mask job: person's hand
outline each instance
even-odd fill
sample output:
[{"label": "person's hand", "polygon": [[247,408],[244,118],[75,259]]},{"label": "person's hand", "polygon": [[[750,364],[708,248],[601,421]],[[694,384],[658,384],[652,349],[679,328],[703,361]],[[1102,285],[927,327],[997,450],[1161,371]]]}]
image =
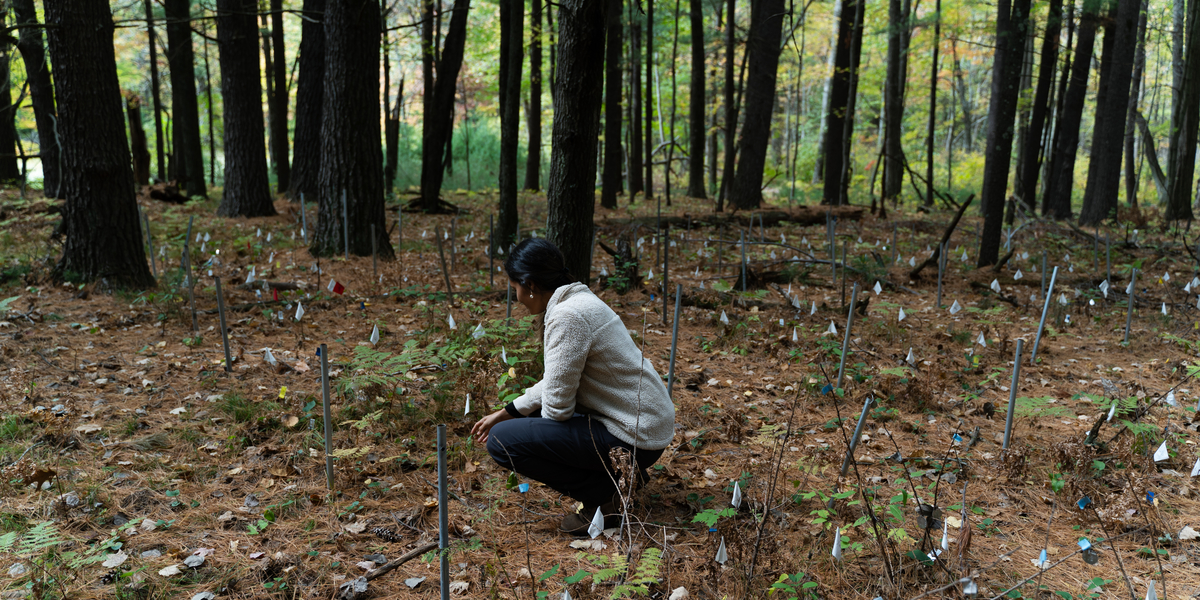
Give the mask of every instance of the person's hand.
[{"label": "person's hand", "polygon": [[475,442],[480,445],[486,445],[491,428],[496,424],[513,418],[506,410],[502,409],[488,415],[476,423],[472,428],[471,435],[475,438]]}]

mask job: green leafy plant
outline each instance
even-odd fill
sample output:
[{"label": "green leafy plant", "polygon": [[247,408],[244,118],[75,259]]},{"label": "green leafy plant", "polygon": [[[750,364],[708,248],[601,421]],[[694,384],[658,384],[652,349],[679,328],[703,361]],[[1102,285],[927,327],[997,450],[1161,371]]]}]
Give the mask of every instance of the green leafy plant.
[{"label": "green leafy plant", "polygon": [[794,574],[783,573],[771,586],[768,591],[768,597],[773,596],[776,592],[780,592],[786,596],[786,600],[798,600],[802,596],[809,598],[819,598],[813,590],[820,585],[814,581],[804,581],[806,577],[805,573],[801,571]]}]

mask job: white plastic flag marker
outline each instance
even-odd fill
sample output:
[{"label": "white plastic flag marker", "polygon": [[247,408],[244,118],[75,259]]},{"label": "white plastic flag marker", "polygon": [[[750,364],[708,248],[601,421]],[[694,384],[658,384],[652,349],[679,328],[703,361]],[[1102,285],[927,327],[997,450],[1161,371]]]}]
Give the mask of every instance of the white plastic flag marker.
[{"label": "white plastic flag marker", "polygon": [[1028,252],[1022,252],[1021,256],[1022,260],[1027,260],[1029,259],[1029,255]]},{"label": "white plastic flag marker", "polygon": [[199,232],[197,232],[196,236],[195,243],[201,243],[203,239],[203,235]]},{"label": "white plastic flag marker", "polygon": [[1161,311],[1164,316],[1168,315],[1168,311],[1166,306],[1164,301],[1164,303],[1162,303]]},{"label": "white plastic flag marker", "polygon": [[722,537],[717,551],[714,560],[718,563],[722,565],[726,563],[728,559],[725,541],[723,536]]},{"label": "white plastic flag marker", "polygon": [[1148,583],[1146,596],[1146,600],[1157,600],[1157,597],[1155,589],[1155,582],[1152,578]]},{"label": "white plastic flag marker", "polygon": [[1169,272],[1164,272],[1164,274],[1162,278],[1163,282],[1169,282],[1171,278]]},{"label": "white plastic flag marker", "polygon": [[974,579],[970,579],[963,587],[962,593],[966,596],[970,596],[972,597],[978,595],[978,586]]},{"label": "white plastic flag marker", "polygon": [[731,504],[735,509],[739,509],[742,502],[742,493],[740,489],[739,482],[735,481],[731,500]]},{"label": "white plastic flag marker", "polygon": [[1064,323],[1069,325],[1070,323],[1070,316],[1069,314],[1064,316]]},{"label": "white plastic flag marker", "polygon": [[561,598],[561,600],[574,600],[572,596],[570,594],[568,589],[564,588]]},{"label": "white plastic flag marker", "polygon": [[273,355],[270,348],[264,348],[264,361],[273,366],[277,366],[277,359]]},{"label": "white plastic flag marker", "polygon": [[470,410],[471,396],[469,392],[466,396],[465,403],[464,415],[469,414]]},{"label": "white plastic flag marker", "polygon": [[1198,458],[1190,474],[1191,477],[1195,477],[1200,476],[1200,458]]},{"label": "white plastic flag marker", "polygon": [[792,297],[791,298],[791,303],[793,307],[797,310],[801,310],[802,306],[798,298],[794,296]]},{"label": "white plastic flag marker", "polygon": [[723,309],[722,311],[719,320],[723,325],[729,325],[729,320],[725,311]]},{"label": "white plastic flag marker", "polygon": [[452,315],[448,315],[448,324],[450,329],[455,330],[457,329],[457,325]]},{"label": "white plastic flag marker", "polygon": [[784,327],[785,325],[784,319],[780,318],[779,321],[779,326]]},{"label": "white plastic flag marker", "polygon": [[1043,548],[1039,554],[1039,558],[1033,561],[1034,566],[1040,570],[1045,569],[1048,562],[1047,557],[1047,551]]},{"label": "white plastic flag marker", "polygon": [[1153,457],[1155,462],[1157,462],[1169,459],[1169,451],[1168,451],[1165,439],[1160,446],[1155,452]]},{"label": "white plastic flag marker", "polygon": [[1179,404],[1176,399],[1175,395],[1173,391],[1169,391],[1165,398],[1165,402],[1169,405],[1173,407],[1179,407]]},{"label": "white plastic flag marker", "polygon": [[882,293],[882,287],[879,281],[877,281],[874,286],[873,289],[876,295],[878,295]]},{"label": "white plastic flag marker", "polygon": [[373,346],[378,343],[380,335],[377,323],[373,328],[372,332],[369,339],[369,340]]},{"label": "white plastic flag marker", "polygon": [[481,321],[477,326],[472,332],[472,337],[477,340],[482,338],[486,333],[482,326]]},{"label": "white plastic flag marker", "polygon": [[600,274],[601,276],[606,277],[609,275],[607,271],[606,266],[602,266],[602,270]]},{"label": "white plastic flag marker", "polygon": [[268,243],[271,242],[272,238],[272,233],[270,232],[268,232],[266,240]]},{"label": "white plastic flag marker", "polygon": [[1127,295],[1131,294],[1133,290],[1132,286],[1133,282],[1131,281],[1127,286],[1125,292]]},{"label": "white plastic flag marker", "polygon": [[1185,293],[1190,293],[1191,291],[1192,286],[1191,282],[1189,282],[1185,285],[1184,289]]},{"label": "white plastic flag marker", "polygon": [[976,344],[986,347],[986,341],[984,336],[982,332],[981,332],[978,337],[976,341]]},{"label": "white plastic flag marker", "polygon": [[1095,304],[1094,299],[1089,299],[1089,306],[1095,306]]},{"label": "white plastic flag marker", "polygon": [[1069,301],[1066,296],[1063,292],[1060,296],[1059,302],[1061,305],[1065,305],[1069,304]]},{"label": "white plastic flag marker", "polygon": [[838,332],[835,323],[831,321],[830,325],[827,331],[827,333],[833,335],[837,335]]},{"label": "white plastic flag marker", "polygon": [[1068,272],[1072,273],[1074,272],[1073,267],[1073,265],[1069,265],[1068,270]]},{"label": "white plastic flag marker", "polygon": [[253,265],[251,265],[245,281],[246,284],[250,284],[255,281],[255,277],[256,267]]},{"label": "white plastic flag marker", "polygon": [[200,252],[203,253],[206,251],[206,242],[202,242]]},{"label": "white plastic flag marker", "polygon": [[815,301],[812,301],[810,305],[810,316],[815,315],[817,308]]},{"label": "white plastic flag marker", "polygon": [[1106,418],[1106,422],[1110,422],[1115,414],[1115,410],[1118,402],[1114,401],[1110,408]]},{"label": "white plastic flag marker", "polygon": [[798,336],[797,329],[795,326],[793,329],[792,342],[794,343],[798,343]]},{"label": "white plastic flag marker", "polygon": [[1107,298],[1107,295],[1110,288],[1110,284],[1107,280],[1103,280],[1099,286],[1099,288],[1102,292],[1105,298]]},{"label": "white plastic flag marker", "polygon": [[1200,309],[1200,296],[1198,296],[1197,303],[1197,308]]},{"label": "white plastic flag marker", "polygon": [[915,366],[916,360],[912,348],[910,347],[907,355],[905,361],[911,366]]},{"label": "white plastic flag marker", "polygon": [[508,366],[507,358],[506,354],[506,350],[504,346],[502,346],[501,358],[502,362],[505,366]]},{"label": "white plastic flag marker", "polygon": [[962,310],[962,307],[957,300],[955,300],[949,310],[950,314],[954,315]]},{"label": "white plastic flag marker", "polygon": [[841,542],[840,527],[836,531],[831,554],[835,560],[840,561],[842,560],[842,546]]},{"label": "white plastic flag marker", "polygon": [[596,511],[589,525],[588,530],[589,535],[593,539],[599,536],[603,532],[604,526],[604,517],[600,507],[597,507]]},{"label": "white plastic flag marker", "polygon": [[695,269],[694,273],[694,277],[700,277],[700,272],[698,266]]},{"label": "white plastic flag marker", "polygon": [[898,312],[898,321],[902,321],[906,319],[906,314],[902,307],[901,307]]},{"label": "white plastic flag marker", "polygon": [[994,292],[999,293],[1001,292],[1001,287],[997,279],[994,279],[990,286],[990,287]]},{"label": "white plastic flag marker", "polygon": [[648,272],[647,279],[652,281],[654,279],[654,275],[652,270],[651,268]]},{"label": "white plastic flag marker", "polygon": [[915,255],[914,257],[910,257],[909,264],[910,267],[915,267]]},{"label": "white plastic flag marker", "polygon": [[203,241],[206,242],[211,240],[211,237],[208,231],[204,233]]},{"label": "white plastic flag marker", "polygon": [[961,261],[966,263],[969,259],[967,252],[964,249],[961,256]]},{"label": "white plastic flag marker", "polygon": [[297,309],[295,315],[295,320],[300,321],[305,313],[302,305],[298,300],[297,305]]},{"label": "white plastic flag marker", "polygon": [[789,283],[786,294],[785,295],[789,297],[791,297],[792,293],[792,288],[791,283]]},{"label": "white plastic flag marker", "polygon": [[1023,274],[1021,270],[1019,268],[1014,275],[1014,280],[1019,280],[1023,278]]},{"label": "white plastic flag marker", "polygon": [[[773,260],[777,259],[777,256],[775,251],[773,249],[770,254],[770,258]],[[674,242],[672,242],[672,245],[674,245]]]},{"label": "white plastic flag marker", "polygon": [[943,526],[943,535],[940,546],[943,552],[948,551],[948,523],[944,521]]},{"label": "white plastic flag marker", "polygon": [[705,289],[704,282],[705,281],[701,280],[698,285],[699,289]]},{"label": "white plastic flag marker", "polygon": [[806,236],[803,236],[802,239],[802,243],[806,245],[806,246],[810,246],[811,245],[809,241]]},{"label": "white plastic flag marker", "polygon": [[261,228],[257,228],[256,233],[256,237],[257,237],[261,238],[262,236]]},{"label": "white plastic flag marker", "polygon": [[857,242],[858,244],[862,244],[863,242],[861,236],[859,236]]}]

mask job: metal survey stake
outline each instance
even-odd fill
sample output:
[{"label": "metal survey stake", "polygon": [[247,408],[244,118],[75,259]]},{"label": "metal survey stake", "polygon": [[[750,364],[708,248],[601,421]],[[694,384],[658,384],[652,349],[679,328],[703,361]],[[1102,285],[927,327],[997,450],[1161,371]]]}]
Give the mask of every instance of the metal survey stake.
[{"label": "metal survey stake", "polygon": [[836,252],[835,244],[836,226],[830,211],[827,211],[827,229],[828,243],[831,266],[831,283],[836,286],[837,277]]},{"label": "metal survey stake", "polygon": [[231,359],[231,355],[229,345],[223,296],[221,288],[220,276],[215,276],[214,278],[218,303],[219,320],[225,359],[225,372],[232,372]]},{"label": "metal survey stake", "polygon": [[343,189],[342,200],[342,218],[344,238],[344,258],[348,261],[349,247],[349,233],[348,210],[348,204],[346,191]]},{"label": "metal survey stake", "polygon": [[1133,267],[1131,274],[1131,281],[1129,289],[1130,291],[1128,301],[1127,318],[1125,328],[1123,344],[1128,344],[1131,324],[1132,314],[1135,302],[1136,284],[1137,269]]},{"label": "metal survey stake", "polygon": [[1106,253],[1106,276],[1105,281],[1111,285],[1111,265],[1110,242],[1107,233],[1105,237]]},{"label": "metal survey stake", "polygon": [[1014,365],[1010,388],[1010,394],[1006,416],[1005,429],[1002,449],[1006,451],[1009,446],[1015,410],[1016,396],[1019,382],[1020,360],[1023,344],[1023,340],[1019,338],[1016,341],[1016,347],[1014,357]]},{"label": "metal survey stake", "polygon": [[938,265],[938,272],[936,307],[940,309],[942,306],[942,300],[943,278],[945,266],[945,254],[946,250],[945,243],[941,243],[939,246]]},{"label": "metal survey stake", "polygon": [[747,262],[746,253],[745,232],[744,230],[741,234],[740,244],[741,246],[741,286],[743,293],[746,292],[747,286]]},{"label": "metal survey stake", "polygon": [[306,245],[307,243],[307,228],[306,209],[306,205],[305,198],[303,192],[300,195],[301,208],[302,226],[301,232],[302,234],[302,239]]},{"label": "metal survey stake", "polygon": [[198,331],[198,325],[194,294],[194,283],[192,273],[190,255],[190,239],[194,217],[194,215],[189,217],[188,229],[184,242],[184,250],[181,259],[187,280],[189,302],[191,311],[192,323],[192,332]]},{"label": "metal survey stake", "polygon": [[848,240],[845,240],[843,246],[842,258],[841,287],[841,301],[845,304],[845,295],[847,279],[847,270],[846,266],[848,261]]},{"label": "metal survey stake", "polygon": [[840,476],[845,476],[852,460],[863,429],[868,414],[873,403],[873,397],[868,396],[865,402],[853,434],[851,438],[847,452],[840,470]]},{"label": "metal survey stake", "polygon": [[150,223],[147,214],[143,212],[148,252],[149,253],[152,270],[152,275],[157,278],[156,260],[150,227]]},{"label": "metal survey stake", "polygon": [[447,450],[446,435],[446,424],[438,424],[437,429],[438,506],[439,545],[440,567],[440,591],[442,600],[449,600],[449,552],[447,466],[446,454]]},{"label": "metal survey stake", "polygon": [[1031,365],[1035,364],[1037,352],[1040,344],[1040,340],[1044,327],[1049,307],[1051,303],[1051,298],[1054,285],[1056,278],[1058,267],[1054,267],[1050,277],[1049,287],[1046,288],[1044,300],[1044,305],[1033,347],[1031,353]]},{"label": "metal survey stake", "polygon": [[855,283],[852,288],[851,301],[849,305],[841,356],[839,366],[837,380],[837,388],[842,388],[844,373],[844,368],[846,361],[850,339],[854,310],[859,284]]},{"label": "metal survey stake", "polygon": [[681,284],[677,284],[675,296],[675,304],[672,325],[672,341],[669,361],[667,391],[668,389],[668,396],[672,398],[676,351],[677,345],[682,288]]},{"label": "metal survey stake", "polygon": [[663,253],[662,276],[662,291],[663,309],[662,314],[663,324],[666,324],[668,303],[668,291],[669,279],[668,272],[669,266],[669,237],[665,230],[662,236]]},{"label": "metal survey stake", "polygon": [[892,256],[891,265],[893,265],[897,262],[898,256],[898,252],[896,244],[897,242],[897,226],[893,224],[893,230],[891,243],[892,249]]},{"label": "metal survey stake", "polygon": [[328,351],[326,344],[322,343],[319,348],[320,356],[321,381],[322,391],[324,436],[325,450],[325,462],[328,490],[334,490],[334,475],[332,445],[332,427],[331,404],[329,382]]}]

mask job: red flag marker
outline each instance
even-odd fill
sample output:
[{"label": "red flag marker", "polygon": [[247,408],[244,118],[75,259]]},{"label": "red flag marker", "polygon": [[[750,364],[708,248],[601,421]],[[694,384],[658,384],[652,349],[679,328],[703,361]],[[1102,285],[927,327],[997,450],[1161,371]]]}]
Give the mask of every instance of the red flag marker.
[{"label": "red flag marker", "polygon": [[345,288],[341,283],[331,279],[327,287],[327,289],[331,292],[339,295],[343,294]]},{"label": "red flag marker", "polygon": [[272,288],[273,300],[277,302],[279,301],[279,297],[277,288]]}]

